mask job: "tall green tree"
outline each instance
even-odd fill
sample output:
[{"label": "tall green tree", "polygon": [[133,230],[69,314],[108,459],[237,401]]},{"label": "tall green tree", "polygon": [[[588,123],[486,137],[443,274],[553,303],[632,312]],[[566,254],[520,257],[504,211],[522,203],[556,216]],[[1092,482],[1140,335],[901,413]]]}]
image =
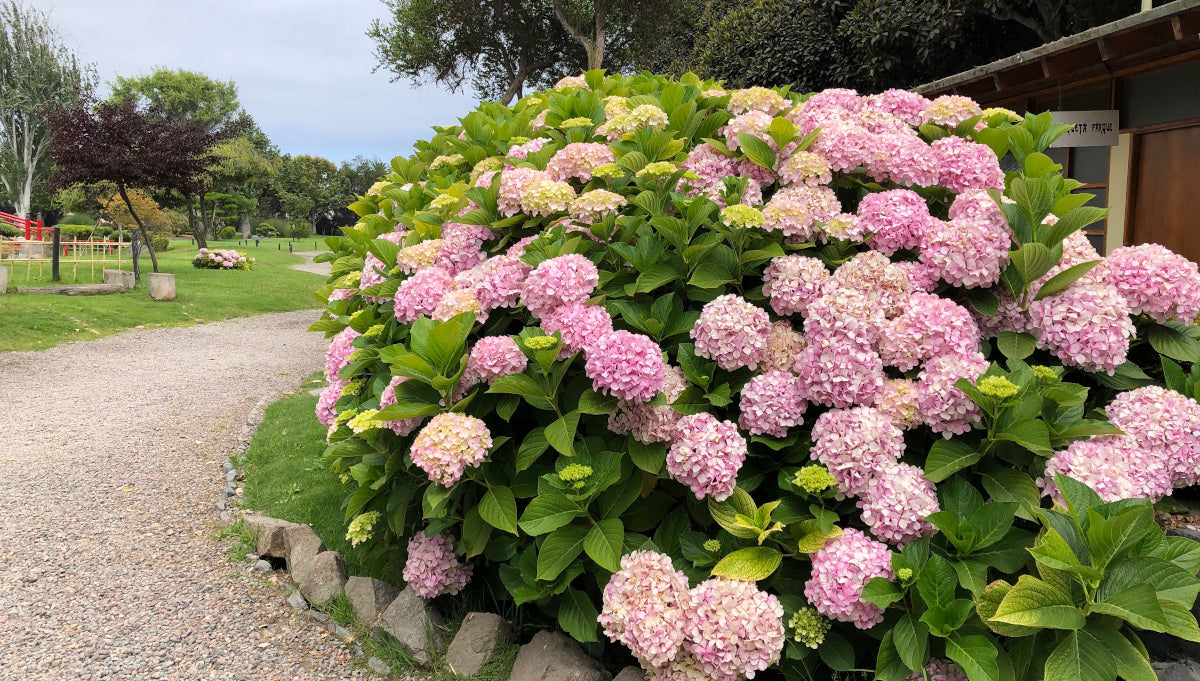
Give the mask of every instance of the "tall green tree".
[{"label": "tall green tree", "polygon": [[49,130],[46,119],[47,112],[78,102],[80,95],[89,92],[95,84],[94,68],[84,64],[65,46],[59,33],[46,13],[13,0],[0,5],[0,180],[18,215],[28,217],[36,183],[43,182],[50,169],[47,162]]},{"label": "tall green tree", "polygon": [[[239,102],[236,84],[232,81],[219,81],[199,72],[161,67],[149,74],[130,77],[117,77],[113,85],[111,98],[115,101],[130,101],[178,122],[211,133],[219,133],[226,137],[234,129],[244,132],[254,127]],[[205,195],[212,185],[212,178],[208,178],[207,186],[181,195],[191,231],[200,247],[206,247],[211,224]]]},{"label": "tall green tree", "polygon": [[308,220],[315,234],[318,221],[323,217],[332,215],[351,200],[348,179],[341,173],[336,165],[324,158],[305,155],[283,155],[273,185],[274,190],[284,211],[292,218],[300,218]]},{"label": "tall green tree", "polygon": [[211,232],[214,228],[213,221],[223,210],[223,217],[227,217],[236,222],[244,239],[250,236],[250,215],[258,205],[258,198],[273,179],[278,170],[279,162],[277,157],[259,149],[252,140],[244,135],[220,143],[212,150],[216,162],[209,167],[206,180],[207,190],[202,198],[202,220],[205,224],[205,232]]}]

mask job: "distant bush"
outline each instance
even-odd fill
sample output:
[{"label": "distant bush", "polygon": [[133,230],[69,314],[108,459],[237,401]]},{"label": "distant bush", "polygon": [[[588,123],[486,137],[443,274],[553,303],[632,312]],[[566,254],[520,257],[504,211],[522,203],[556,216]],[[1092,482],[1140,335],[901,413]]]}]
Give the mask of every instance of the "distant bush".
[{"label": "distant bush", "polygon": [[160,234],[154,234],[151,239],[151,244],[155,252],[158,253],[164,252],[168,250],[170,245],[170,241],[168,237]]},{"label": "distant bush", "polygon": [[60,225],[95,225],[98,221],[96,217],[88,213],[67,213],[59,222]]},{"label": "distant bush", "polygon": [[219,230],[217,237],[220,240],[231,240],[237,237],[238,233],[234,227],[230,226],[226,226]]},{"label": "distant bush", "polygon": [[256,235],[264,237],[276,237],[279,235],[279,231],[274,227],[266,223],[261,223],[256,230]]},{"label": "distant bush", "polygon": [[297,222],[291,224],[290,229],[289,236],[294,239],[304,239],[311,235],[311,226],[306,222]]},{"label": "distant bush", "polygon": [[87,240],[92,238],[96,227],[92,225],[78,224],[69,223],[65,224],[60,223],[58,226],[61,232],[60,237],[63,240]]},{"label": "distant bush", "polygon": [[0,237],[15,238],[24,236],[24,231],[21,229],[5,223],[0,223]]}]

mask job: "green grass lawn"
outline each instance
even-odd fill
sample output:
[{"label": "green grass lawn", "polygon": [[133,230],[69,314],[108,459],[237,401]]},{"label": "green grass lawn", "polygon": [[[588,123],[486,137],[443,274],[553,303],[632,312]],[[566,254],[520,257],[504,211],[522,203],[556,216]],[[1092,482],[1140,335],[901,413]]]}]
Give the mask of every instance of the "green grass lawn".
[{"label": "green grass lawn", "polygon": [[[177,298],[172,301],[154,301],[149,297],[145,277],[134,290],[117,295],[75,296],[9,294],[0,296],[0,351],[44,349],[64,342],[102,337],[138,327],[178,326],[260,314],[320,307],[312,293],[325,281],[320,275],[289,269],[291,265],[303,262],[303,258],[287,253],[287,241],[263,242],[262,247],[238,247],[236,242],[210,242],[210,248],[236,248],[258,259],[252,271],[201,270],[191,267],[191,261],[198,249],[187,241],[173,241],[170,250],[159,255],[160,271],[175,274]],[[10,291],[19,286],[49,285],[50,268],[47,263],[40,278],[36,264],[27,283],[24,265],[10,264],[9,281]],[[142,274],[152,272],[149,256],[140,259]],[[312,241],[300,241],[296,250],[311,250]],[[64,283],[71,283],[70,272],[64,267],[61,273]],[[88,281],[81,275],[85,265],[80,265],[80,283]],[[127,258],[123,269],[132,269]]]}]

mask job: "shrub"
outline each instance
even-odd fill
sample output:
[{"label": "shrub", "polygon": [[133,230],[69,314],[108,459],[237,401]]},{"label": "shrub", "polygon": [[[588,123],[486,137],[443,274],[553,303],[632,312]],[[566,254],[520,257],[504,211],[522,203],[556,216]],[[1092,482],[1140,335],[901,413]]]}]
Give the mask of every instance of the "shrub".
[{"label": "shrub", "polygon": [[170,246],[170,241],[168,237],[160,234],[153,234],[151,237],[151,243],[153,250],[157,253],[167,252]]},{"label": "shrub", "polygon": [[236,238],[238,234],[237,230],[231,226],[227,226],[220,229],[217,236],[219,240],[231,240]]},{"label": "shrub", "polygon": [[308,222],[298,221],[290,224],[290,228],[288,234],[292,239],[304,239],[312,235],[312,231],[311,226]]},{"label": "shrub", "polygon": [[202,247],[191,262],[196,269],[252,270],[256,258],[248,257],[243,253],[235,250],[212,250]]},{"label": "shrub", "polygon": [[98,221],[96,217],[87,213],[67,213],[58,223],[62,225],[95,225]]},{"label": "shrub", "polygon": [[64,224],[60,223],[58,226],[60,230],[60,238],[63,240],[87,240],[93,238],[96,227],[92,225],[78,224]]},{"label": "shrub", "polygon": [[[829,670],[873,669],[878,678],[1027,679],[1153,677],[1137,629],[1200,640],[1190,608],[1199,589],[1200,547],[1155,526],[1150,501],[1196,481],[1200,464],[1199,274],[1195,265],[1157,246],[1133,246],[1101,259],[1079,230],[1105,216],[1042,151],[1064,130],[1047,115],[1020,117],[954,96],[932,101],[896,90],[867,98],[835,89],[807,97],[759,88],[729,93],[696,78],[604,77],[594,72],[506,107],[490,102],[435,135],[353,205],[360,222],[331,239],[327,313],[312,328],[332,335],[318,417],[329,429],[326,456],[347,483],[346,517],[352,539],[408,547],[407,579],[428,596],[476,587],[543,613],[580,641],[618,641],[661,678],[737,679],[776,664],[788,678],[830,678]],[[1011,153],[1022,172],[1004,174],[996,157]]]},{"label": "shrub", "polygon": [[24,237],[24,230],[8,224],[6,223],[0,223],[0,237],[13,238]]}]

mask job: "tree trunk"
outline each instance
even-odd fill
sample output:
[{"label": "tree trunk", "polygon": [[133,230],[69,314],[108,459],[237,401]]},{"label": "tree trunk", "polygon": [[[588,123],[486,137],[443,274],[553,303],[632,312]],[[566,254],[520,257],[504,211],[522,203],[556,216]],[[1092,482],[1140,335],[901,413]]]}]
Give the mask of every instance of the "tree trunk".
[{"label": "tree trunk", "polygon": [[556,17],[568,35],[582,46],[587,56],[588,62],[588,70],[594,70],[600,68],[603,60],[606,19],[606,9],[603,0],[594,0],[594,20],[595,34],[594,39],[590,39],[576,26],[571,23],[562,6],[562,0],[554,0],[553,4]]},{"label": "tree trunk", "polygon": [[208,248],[207,239],[209,231],[205,213],[204,201],[202,196],[197,196],[198,205],[197,210],[199,214],[199,219],[194,222],[193,233],[197,243],[200,248]]},{"label": "tree trunk", "polygon": [[243,239],[249,239],[251,228],[250,221],[250,217],[249,213],[244,213],[239,219],[239,227],[241,235]]},{"label": "tree trunk", "polygon": [[140,218],[137,214],[127,194],[126,189],[123,183],[117,183],[119,193],[136,223],[144,241],[148,247],[152,262],[152,267],[155,274],[159,272],[156,255],[151,240],[145,227]]},{"label": "tree trunk", "polygon": [[206,239],[207,235],[202,226],[197,224],[195,207],[193,203],[193,198],[191,194],[185,194],[186,210],[188,219],[189,229],[199,248],[207,248],[207,243]]},{"label": "tree trunk", "polygon": [[523,84],[526,77],[522,69],[519,69],[516,75],[514,76],[507,89],[503,94],[499,102],[505,106],[509,106],[514,97],[519,97],[523,89]]}]

